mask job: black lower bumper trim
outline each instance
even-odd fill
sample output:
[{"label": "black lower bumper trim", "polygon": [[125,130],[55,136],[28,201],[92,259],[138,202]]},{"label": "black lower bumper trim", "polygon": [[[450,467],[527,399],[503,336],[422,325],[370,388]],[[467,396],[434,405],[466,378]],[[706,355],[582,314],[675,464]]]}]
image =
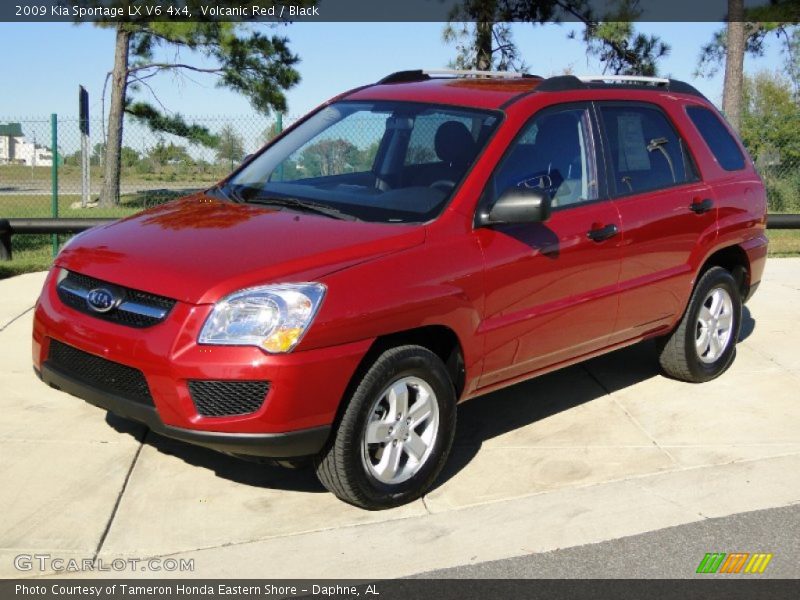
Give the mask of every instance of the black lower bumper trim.
[{"label": "black lower bumper trim", "polygon": [[44,382],[52,386],[117,415],[142,423],[154,432],[163,436],[230,454],[279,459],[299,458],[317,454],[327,442],[330,432],[330,425],[284,433],[232,433],[192,430],[174,427],[163,423],[154,408],[125,399],[111,393],[94,388],[85,384],[49,365],[45,362],[37,373]]},{"label": "black lower bumper trim", "polygon": [[758,288],[760,284],[760,281],[751,285],[748,290],[746,297],[744,298],[742,302],[745,303],[749,301],[753,296]]}]

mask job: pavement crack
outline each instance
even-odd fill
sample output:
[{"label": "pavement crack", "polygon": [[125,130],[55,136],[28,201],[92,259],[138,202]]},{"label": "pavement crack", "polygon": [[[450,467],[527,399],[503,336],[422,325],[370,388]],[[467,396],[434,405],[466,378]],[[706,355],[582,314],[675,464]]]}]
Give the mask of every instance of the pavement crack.
[{"label": "pavement crack", "polygon": [[581,364],[581,366],[591,379],[599,385],[611,399],[614,403],[640,431],[650,440],[652,444],[667,456],[673,464],[678,464],[678,462],[671,453],[658,443],[658,442],[652,435],[618,400],[609,389],[585,364]]},{"label": "pavement crack", "polygon": [[646,428],[612,395],[611,397],[613,402],[617,405],[638,429],[651,440],[652,444],[667,456],[673,464],[678,465],[679,463],[676,459],[665,447],[661,446],[658,442]]},{"label": "pavement crack", "polygon": [[34,306],[31,306],[20,314],[13,318],[9,321],[0,327],[0,334],[4,331],[14,323],[18,320],[23,317],[28,313],[33,310]]},{"label": "pavement crack", "polygon": [[112,526],[120,505],[123,496],[127,488],[131,475],[140,455],[149,430],[147,430],[139,441],[139,445],[135,453],[127,472],[106,525],[94,553],[92,562],[95,563],[101,551]]},{"label": "pavement crack", "polygon": [[772,355],[752,344],[748,344],[747,347],[763,358],[770,362],[778,368],[794,378],[800,378],[800,375],[790,367],[781,362]]},{"label": "pavement crack", "polygon": [[433,514],[427,503],[427,495],[422,495],[421,500],[422,504],[426,511],[429,515]]},{"label": "pavement crack", "polygon": [[639,489],[681,509],[685,510],[691,513],[694,513],[705,520],[712,518],[706,515],[701,511],[681,503],[676,500],[647,487],[642,485],[635,480],[631,480],[631,484]]}]

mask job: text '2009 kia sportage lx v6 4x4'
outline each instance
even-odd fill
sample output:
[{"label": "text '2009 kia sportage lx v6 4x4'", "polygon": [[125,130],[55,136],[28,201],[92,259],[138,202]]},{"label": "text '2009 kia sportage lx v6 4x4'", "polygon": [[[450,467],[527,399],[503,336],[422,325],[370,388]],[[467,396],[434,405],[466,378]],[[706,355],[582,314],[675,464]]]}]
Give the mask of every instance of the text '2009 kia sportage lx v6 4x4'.
[{"label": "text '2009 kia sportage lx v6 4x4'", "polygon": [[432,485],[451,450],[458,402],[648,338],[655,338],[663,371],[684,381],[703,382],[722,374],[733,360],[743,304],[760,282],[766,255],[764,187],[748,156],[716,109],[690,85],[672,80],[640,78],[514,77],[502,74],[407,71],[337,97],[298,122],[214,188],[74,237],[58,255],[36,308],[33,341],[34,368],[47,383],[122,416],[142,422],[157,433],[232,454],[288,462],[310,457],[324,486],[347,502],[371,509],[397,505],[419,497]]}]

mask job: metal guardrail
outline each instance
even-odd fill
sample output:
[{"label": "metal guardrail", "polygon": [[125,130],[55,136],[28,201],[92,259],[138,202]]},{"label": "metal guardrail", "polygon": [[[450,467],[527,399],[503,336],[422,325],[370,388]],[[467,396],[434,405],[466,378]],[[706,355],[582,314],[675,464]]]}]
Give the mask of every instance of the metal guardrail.
[{"label": "metal guardrail", "polygon": [[[89,218],[74,219],[64,218],[16,218],[14,219],[0,219],[0,261],[8,261],[12,259],[12,245],[11,238],[12,234],[43,234],[78,233],[89,229],[93,227],[113,222],[115,219]],[[769,214],[767,218],[767,229],[800,229],[800,214]]]},{"label": "metal guardrail", "polygon": [[39,234],[78,233],[89,229],[93,227],[113,222],[116,219],[86,218],[79,219],[43,218],[16,218],[12,219],[0,219],[0,261],[9,261],[13,258],[11,236],[21,234]]},{"label": "metal guardrail", "polygon": [[800,229],[800,214],[768,214],[767,219],[767,229]]}]

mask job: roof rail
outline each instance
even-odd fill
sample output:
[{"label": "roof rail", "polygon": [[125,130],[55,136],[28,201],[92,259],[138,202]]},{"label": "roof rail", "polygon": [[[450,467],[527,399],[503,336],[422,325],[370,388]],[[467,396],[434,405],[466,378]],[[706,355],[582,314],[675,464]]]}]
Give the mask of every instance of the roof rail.
[{"label": "roof rail", "polygon": [[435,70],[423,70],[423,73],[433,76],[472,77],[470,76],[479,77],[509,79],[515,79],[532,76],[525,73],[506,71],[469,70],[443,69],[437,69]]},{"label": "roof rail", "polygon": [[706,97],[690,84],[677,80],[665,78],[638,76],[604,75],[577,76],[571,75],[549,77],[536,87],[536,91],[550,92],[589,89],[619,89],[617,88],[662,91],[689,94],[704,98]]},{"label": "roof rail", "polygon": [[446,77],[459,78],[466,78],[470,77],[481,78],[512,79],[532,78],[541,79],[541,77],[525,73],[498,71],[464,70],[445,69],[421,69],[417,70],[399,71],[387,76],[378,81],[378,84],[401,83],[427,80],[433,78],[442,78]]},{"label": "roof rail", "polygon": [[658,85],[665,85],[669,84],[669,79],[664,78],[641,76],[617,75],[585,75],[583,76],[578,76],[578,79],[585,83],[602,82],[635,83]]}]

